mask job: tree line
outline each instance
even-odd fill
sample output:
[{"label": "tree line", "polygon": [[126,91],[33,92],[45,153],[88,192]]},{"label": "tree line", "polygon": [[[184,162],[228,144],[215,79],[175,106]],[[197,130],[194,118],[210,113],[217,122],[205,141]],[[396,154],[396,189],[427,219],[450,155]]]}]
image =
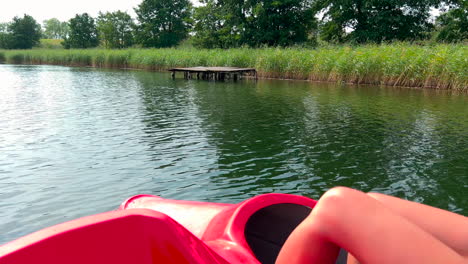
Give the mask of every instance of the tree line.
[{"label": "tree line", "polygon": [[[468,1],[464,0],[310,0],[201,0],[201,6],[195,8],[189,0],[144,0],[135,10],[136,20],[127,13],[121,11],[100,13],[95,19],[87,13],[78,14],[67,22],[51,19],[44,21],[44,30],[32,16],[15,17],[11,22],[0,24],[0,48],[15,49],[27,49],[38,45],[40,38],[64,39],[62,45],[66,48],[91,48],[99,46],[107,48],[125,48],[134,46],[159,48],[178,46],[182,40],[189,39],[194,46],[202,48],[216,48],[305,45],[314,46],[319,40],[334,43],[378,43],[390,41],[410,41],[432,39],[441,42],[453,42],[468,40]],[[430,8],[436,8],[442,11],[441,15],[431,22]]]}]

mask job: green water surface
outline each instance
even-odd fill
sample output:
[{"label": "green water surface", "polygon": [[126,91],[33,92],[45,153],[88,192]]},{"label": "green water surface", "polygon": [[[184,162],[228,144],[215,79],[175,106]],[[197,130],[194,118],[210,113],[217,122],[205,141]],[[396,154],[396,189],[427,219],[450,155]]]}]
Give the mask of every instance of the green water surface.
[{"label": "green water surface", "polygon": [[365,191],[377,191],[468,215],[468,95],[429,90],[365,86],[361,87],[293,81],[263,80],[219,83],[193,80],[171,79],[169,74],[138,71],[102,70],[53,66],[22,66],[0,65],[0,244],[44,227],[79,217],[115,209],[125,198],[142,193],[159,195],[166,198],[235,203],[261,193],[277,192],[304,195],[317,199],[325,190],[341,184]]}]

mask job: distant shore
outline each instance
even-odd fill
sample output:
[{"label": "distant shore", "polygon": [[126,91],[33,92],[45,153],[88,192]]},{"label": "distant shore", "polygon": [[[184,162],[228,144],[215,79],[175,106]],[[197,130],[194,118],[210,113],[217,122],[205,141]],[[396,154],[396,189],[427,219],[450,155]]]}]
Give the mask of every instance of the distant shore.
[{"label": "distant shore", "polygon": [[0,50],[0,63],[17,64],[43,64],[73,66],[88,66],[100,68],[133,68],[157,71],[163,71],[173,67],[216,66],[249,67],[257,69],[259,77],[270,78],[293,79],[334,82],[427,88],[464,91],[468,91],[468,46],[461,44],[442,44],[423,46],[402,44],[350,46],[331,46],[314,49],[296,48],[267,48],[257,49],[243,48],[222,50],[222,49],[138,49],[109,50],[101,49],[72,50],[56,49],[8,50]]}]

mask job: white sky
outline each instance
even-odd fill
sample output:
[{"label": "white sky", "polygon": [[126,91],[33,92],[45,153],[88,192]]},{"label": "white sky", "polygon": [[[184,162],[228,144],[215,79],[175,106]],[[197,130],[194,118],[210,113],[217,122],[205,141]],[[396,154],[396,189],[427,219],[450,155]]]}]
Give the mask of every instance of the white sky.
[{"label": "white sky", "polygon": [[[78,14],[88,12],[91,16],[96,17],[99,11],[105,12],[108,11],[116,11],[118,10],[127,11],[130,15],[135,16],[133,9],[139,5],[143,0],[0,0],[0,22],[10,22],[14,16],[22,16],[26,13],[36,19],[37,22],[42,24],[43,20],[52,18],[56,18],[62,21],[66,21]],[[190,0],[194,3],[197,3],[197,0]]]}]

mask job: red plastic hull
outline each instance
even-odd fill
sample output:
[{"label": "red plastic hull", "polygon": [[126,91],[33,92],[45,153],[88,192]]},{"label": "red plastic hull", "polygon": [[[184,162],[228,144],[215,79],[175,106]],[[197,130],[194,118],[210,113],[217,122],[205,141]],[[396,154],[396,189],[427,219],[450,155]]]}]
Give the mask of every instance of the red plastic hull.
[{"label": "red plastic hull", "polygon": [[169,200],[150,195],[137,195],[124,202],[118,211],[110,212],[82,218],[45,229],[11,242],[0,247],[0,263],[58,263],[137,263],[141,264],[154,263],[272,263],[281,245],[295,226],[305,217],[316,204],[314,200],[299,196],[283,194],[267,194],[252,198],[238,204],[225,204]]}]

